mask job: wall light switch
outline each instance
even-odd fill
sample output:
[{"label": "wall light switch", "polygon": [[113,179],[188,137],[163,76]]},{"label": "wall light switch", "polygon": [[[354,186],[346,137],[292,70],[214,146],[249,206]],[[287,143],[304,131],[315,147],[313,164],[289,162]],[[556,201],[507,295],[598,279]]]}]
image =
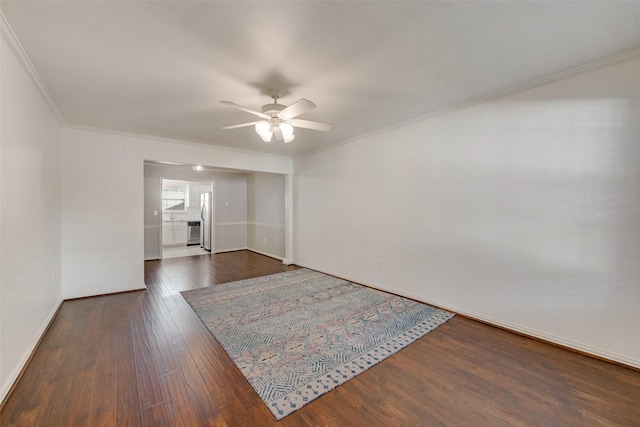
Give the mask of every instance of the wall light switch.
[{"label": "wall light switch", "polygon": [[225,204],[225,206],[229,206],[229,201],[226,201]]},{"label": "wall light switch", "polygon": [[158,216],[158,211],[156,210],[154,210],[153,213],[154,216]]}]

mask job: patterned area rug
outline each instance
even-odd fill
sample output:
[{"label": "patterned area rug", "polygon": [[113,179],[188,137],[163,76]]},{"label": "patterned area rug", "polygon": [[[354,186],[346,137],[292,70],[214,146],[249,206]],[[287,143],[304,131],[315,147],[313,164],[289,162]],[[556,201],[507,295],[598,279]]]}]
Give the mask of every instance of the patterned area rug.
[{"label": "patterned area rug", "polygon": [[287,272],[182,292],[183,296],[227,352],[274,415],[279,420],[405,347],[451,318],[453,314],[410,300],[379,291],[307,269],[298,269]]}]

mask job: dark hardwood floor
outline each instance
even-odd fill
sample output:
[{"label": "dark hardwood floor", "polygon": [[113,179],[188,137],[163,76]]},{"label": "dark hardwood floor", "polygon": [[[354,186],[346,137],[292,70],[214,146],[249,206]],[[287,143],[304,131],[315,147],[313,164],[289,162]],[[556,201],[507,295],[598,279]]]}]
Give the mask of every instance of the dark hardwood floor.
[{"label": "dark hardwood floor", "polygon": [[640,372],[600,361],[458,316],[400,352],[278,422],[277,422],[227,355],[183,299],[179,291],[294,269],[268,257],[245,251],[146,262],[145,277],[148,290],[65,302],[0,416],[2,426],[352,426],[640,426]]}]

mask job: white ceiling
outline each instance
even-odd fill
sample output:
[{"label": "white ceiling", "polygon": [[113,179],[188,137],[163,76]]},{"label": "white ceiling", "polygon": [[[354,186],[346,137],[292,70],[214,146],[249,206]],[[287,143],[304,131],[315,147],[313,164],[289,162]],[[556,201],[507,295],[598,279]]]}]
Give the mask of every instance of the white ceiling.
[{"label": "white ceiling", "polygon": [[[67,123],[291,156],[296,156],[505,89],[640,47],[640,2],[527,2],[523,1],[417,2],[332,2],[58,1],[1,1],[1,9]],[[223,126],[255,120],[253,115],[219,104],[222,99],[256,109],[271,100],[265,94],[271,87],[285,92],[280,102],[287,105],[303,97],[317,103],[317,108],[299,118],[334,123],[334,129],[329,133],[298,129],[293,143],[263,143],[252,128],[221,130]]]}]

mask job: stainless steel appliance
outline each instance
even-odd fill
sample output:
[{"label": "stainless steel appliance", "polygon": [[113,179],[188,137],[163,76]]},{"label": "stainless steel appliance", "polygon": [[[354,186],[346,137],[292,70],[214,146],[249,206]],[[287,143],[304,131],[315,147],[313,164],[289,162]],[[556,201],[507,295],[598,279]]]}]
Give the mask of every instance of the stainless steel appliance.
[{"label": "stainless steel appliance", "polygon": [[200,245],[200,234],[201,236],[200,227],[200,221],[188,221],[187,226],[187,245]]},{"label": "stainless steel appliance", "polygon": [[201,193],[201,215],[200,238],[200,246],[207,251],[211,251],[212,245],[212,192]]}]

